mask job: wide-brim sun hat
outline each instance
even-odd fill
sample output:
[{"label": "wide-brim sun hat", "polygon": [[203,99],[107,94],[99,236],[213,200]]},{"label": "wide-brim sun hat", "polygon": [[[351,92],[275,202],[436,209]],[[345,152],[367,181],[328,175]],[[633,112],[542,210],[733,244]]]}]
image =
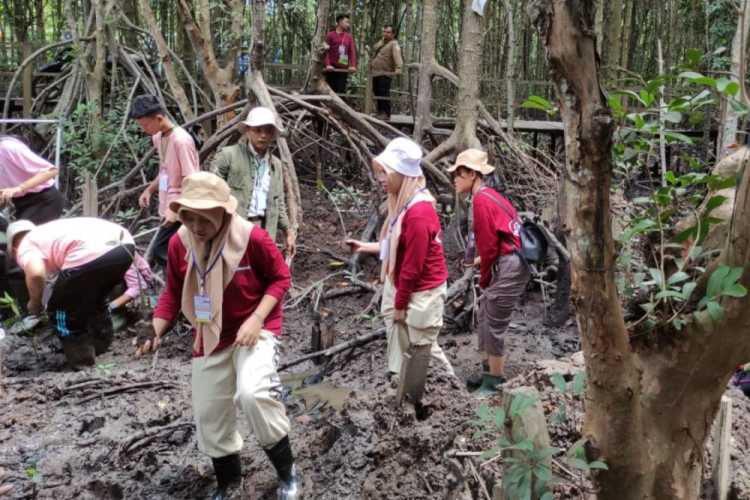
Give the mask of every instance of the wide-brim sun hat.
[{"label": "wide-brim sun hat", "polygon": [[406,176],[413,177],[420,177],[424,175],[421,167],[422,151],[421,147],[413,141],[402,137],[398,137],[390,142],[382,153],[375,157],[375,161],[387,168]]},{"label": "wide-brim sun hat", "polygon": [[6,232],[7,240],[7,251],[9,256],[13,258],[13,243],[16,237],[21,234],[31,231],[37,227],[34,223],[28,220],[19,220],[14,222],[9,225]]},{"label": "wide-brim sun hat", "polygon": [[198,172],[183,178],[181,196],[169,203],[169,209],[178,214],[182,209],[201,210],[208,210],[222,207],[228,214],[235,214],[238,204],[237,199],[233,196],[227,183],[215,174],[208,172]]},{"label": "wide-brim sun hat", "polygon": [[245,121],[241,122],[242,125],[246,127],[259,127],[267,125],[273,125],[278,132],[283,132],[282,128],[277,124],[275,114],[271,109],[264,107],[255,107],[249,112]]},{"label": "wide-brim sun hat", "polygon": [[488,156],[486,152],[472,148],[464,151],[458,155],[454,164],[447,169],[448,174],[454,172],[457,168],[462,167],[479,172],[483,175],[487,175],[495,171],[495,167],[488,163]]}]

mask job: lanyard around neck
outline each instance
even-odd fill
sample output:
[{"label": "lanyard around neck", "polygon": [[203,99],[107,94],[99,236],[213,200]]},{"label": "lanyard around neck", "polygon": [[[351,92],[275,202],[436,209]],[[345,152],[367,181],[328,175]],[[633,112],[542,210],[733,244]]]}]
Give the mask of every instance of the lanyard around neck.
[{"label": "lanyard around neck", "polygon": [[191,254],[193,265],[197,272],[199,276],[200,286],[200,291],[201,295],[205,295],[205,282],[208,275],[218,262],[219,258],[222,256],[223,250],[223,244],[222,246],[207,267],[205,271],[202,271],[199,265],[195,256],[195,252],[191,249]]},{"label": "lanyard around neck", "polygon": [[390,235],[396,223],[399,218],[410,206],[413,201],[419,194],[428,188],[424,187],[415,192],[407,201],[399,212],[390,223],[388,233]]}]

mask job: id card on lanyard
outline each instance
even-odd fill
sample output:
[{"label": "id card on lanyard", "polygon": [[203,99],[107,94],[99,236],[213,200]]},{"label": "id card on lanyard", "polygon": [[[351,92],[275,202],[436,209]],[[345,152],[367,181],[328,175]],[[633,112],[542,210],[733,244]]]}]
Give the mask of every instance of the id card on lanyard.
[{"label": "id card on lanyard", "polygon": [[211,299],[206,292],[206,279],[208,275],[218,262],[222,255],[223,247],[217,253],[212,261],[210,262],[205,271],[201,270],[196,260],[194,252],[191,251],[193,265],[198,273],[199,287],[199,293],[193,297],[194,303],[194,311],[197,323],[209,323],[212,319],[212,304]]}]

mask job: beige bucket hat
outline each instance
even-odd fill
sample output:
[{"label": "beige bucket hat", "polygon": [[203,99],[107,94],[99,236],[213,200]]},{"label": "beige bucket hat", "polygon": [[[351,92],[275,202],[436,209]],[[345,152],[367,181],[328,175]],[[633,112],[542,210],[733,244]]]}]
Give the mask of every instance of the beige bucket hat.
[{"label": "beige bucket hat", "polygon": [[486,152],[474,148],[468,149],[459,154],[453,166],[449,167],[447,170],[448,173],[452,173],[459,167],[464,167],[478,172],[483,175],[487,175],[491,173],[495,170],[494,166],[488,164],[488,156]]},{"label": "beige bucket hat", "polygon": [[173,212],[177,213],[184,208],[196,210],[207,210],[215,208],[222,208],[229,214],[234,214],[238,205],[237,199],[231,194],[231,190],[226,182],[215,174],[207,172],[198,172],[188,176],[183,180],[182,187],[182,192],[180,197],[170,203],[169,207]]}]

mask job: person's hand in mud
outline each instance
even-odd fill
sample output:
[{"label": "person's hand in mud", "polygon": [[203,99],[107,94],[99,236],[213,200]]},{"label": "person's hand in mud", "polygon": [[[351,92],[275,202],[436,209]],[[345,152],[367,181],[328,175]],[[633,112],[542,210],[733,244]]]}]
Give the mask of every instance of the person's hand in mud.
[{"label": "person's hand in mud", "polygon": [[396,309],[395,308],[393,315],[393,321],[399,323],[405,323],[406,317],[406,310]]},{"label": "person's hand in mud", "polygon": [[243,323],[237,333],[235,344],[237,346],[250,347],[250,348],[254,347],[260,338],[263,325],[263,321],[257,312],[253,312]]},{"label": "person's hand in mud", "polygon": [[379,243],[375,242],[364,242],[359,240],[351,239],[346,239],[345,244],[349,246],[352,253],[368,253],[375,254],[379,253]]},{"label": "person's hand in mud", "polygon": [[146,340],[142,343],[138,342],[135,354],[138,357],[158,350],[161,344],[161,339],[169,326],[169,322],[161,318],[154,317],[152,323],[154,332],[154,336]]}]

